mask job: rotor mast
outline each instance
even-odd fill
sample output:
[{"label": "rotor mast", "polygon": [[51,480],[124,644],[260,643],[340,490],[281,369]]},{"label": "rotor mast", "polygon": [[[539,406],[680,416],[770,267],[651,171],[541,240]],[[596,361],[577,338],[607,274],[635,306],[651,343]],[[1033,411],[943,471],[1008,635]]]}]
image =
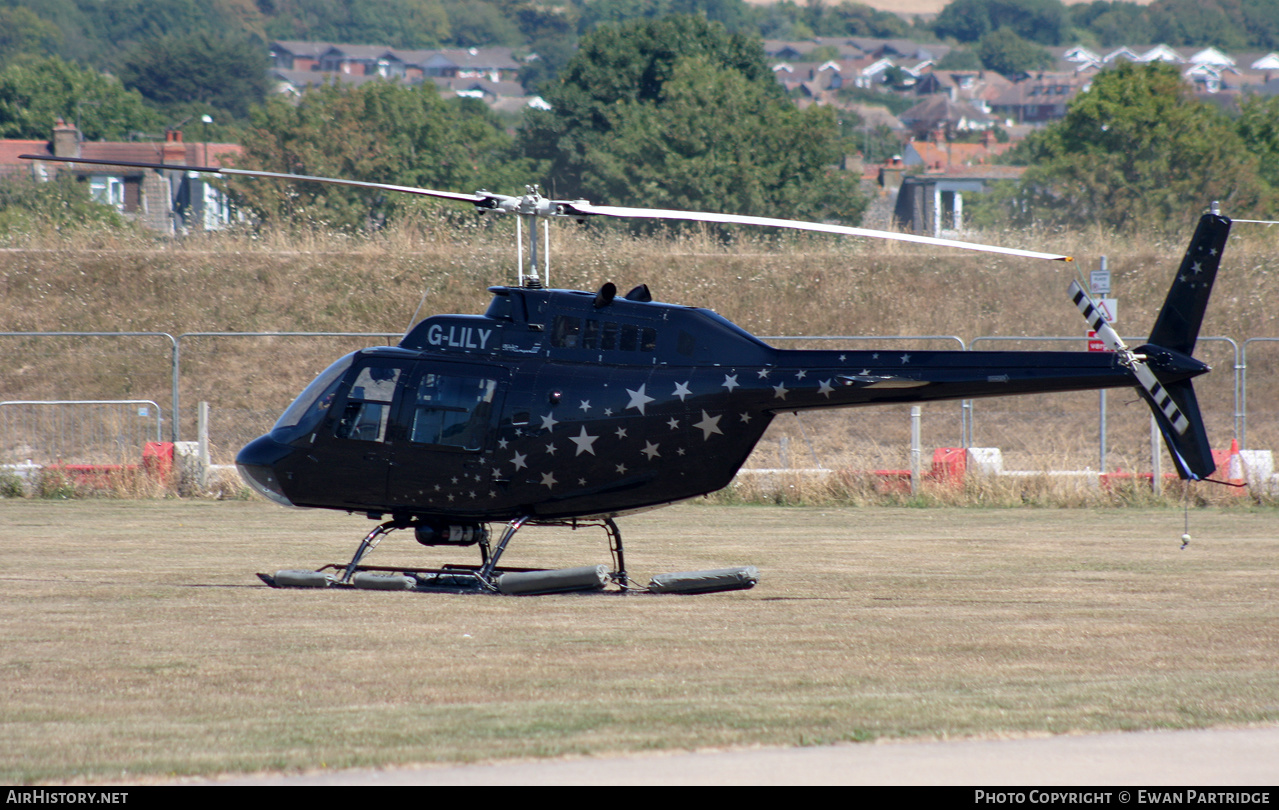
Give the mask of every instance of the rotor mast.
[{"label": "rotor mast", "polygon": [[[482,189],[478,194],[487,195],[491,203],[488,207],[477,206],[478,210],[516,214],[517,276],[519,286],[538,288],[549,282],[549,218],[560,214],[557,203],[542,196],[536,185],[526,185],[525,194],[519,197],[492,194]],[[528,220],[529,266],[526,274],[524,262],[524,241],[523,232],[525,220]],[[538,227],[540,219],[543,231],[542,242],[542,272],[539,276],[539,246]]]}]

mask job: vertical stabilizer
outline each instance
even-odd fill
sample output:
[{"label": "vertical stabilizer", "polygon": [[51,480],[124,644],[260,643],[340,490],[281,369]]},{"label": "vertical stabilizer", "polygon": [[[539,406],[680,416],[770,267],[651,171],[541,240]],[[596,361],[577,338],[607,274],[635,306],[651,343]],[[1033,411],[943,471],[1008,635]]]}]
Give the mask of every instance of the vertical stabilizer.
[{"label": "vertical stabilizer", "polygon": [[1187,355],[1192,355],[1231,225],[1230,219],[1214,214],[1205,214],[1200,221],[1149,338],[1149,343]]}]

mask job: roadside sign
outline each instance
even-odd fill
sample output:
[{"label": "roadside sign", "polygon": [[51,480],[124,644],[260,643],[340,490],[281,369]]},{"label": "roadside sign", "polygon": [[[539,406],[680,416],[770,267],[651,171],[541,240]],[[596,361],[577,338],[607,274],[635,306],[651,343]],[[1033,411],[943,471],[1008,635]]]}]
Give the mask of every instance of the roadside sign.
[{"label": "roadside sign", "polygon": [[1108,269],[1090,271],[1090,292],[1092,296],[1103,296],[1108,295],[1111,291],[1111,276]]},{"label": "roadside sign", "polygon": [[1112,325],[1117,323],[1118,309],[1118,303],[1117,298],[1108,298],[1104,297],[1097,301],[1097,304],[1106,321]]}]

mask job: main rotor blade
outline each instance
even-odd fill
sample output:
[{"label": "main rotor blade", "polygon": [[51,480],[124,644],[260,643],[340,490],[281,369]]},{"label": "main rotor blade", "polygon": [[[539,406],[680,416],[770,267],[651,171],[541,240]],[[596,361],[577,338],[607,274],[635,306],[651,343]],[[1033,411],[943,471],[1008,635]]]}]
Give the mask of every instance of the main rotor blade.
[{"label": "main rotor blade", "polygon": [[393,191],[477,204],[482,203],[492,198],[486,195],[459,193],[389,184],[264,171],[176,164],[155,163],[34,155],[20,155],[19,158],[55,162],[62,162],[179,171],[188,171],[229,176],[243,176],[314,182],[350,186],[378,190]]},{"label": "main rotor blade", "polygon": [[1015,249],[939,238],[845,226],[752,216],[610,206],[596,206],[584,201],[559,203],[562,211],[584,215],[597,215],[621,218],[639,218],[693,221],[773,227],[909,242],[1023,257],[1059,261],[1074,261],[1070,256]]},{"label": "main rotor blade", "polygon": [[1073,257],[1060,255],[909,234],[837,225],[762,217],[700,212],[593,205],[585,200],[567,201],[546,201],[534,194],[532,198],[514,198],[488,193],[460,193],[382,183],[255,170],[189,165],[35,155],[26,154],[19,158],[43,161],[195,172],[227,176],[242,176],[313,182],[412,194],[468,203],[486,208],[504,210],[534,198],[539,204],[519,213],[565,216],[596,216],[693,221],[770,227],[892,240],[1014,256],[1059,261],[1073,261]]}]

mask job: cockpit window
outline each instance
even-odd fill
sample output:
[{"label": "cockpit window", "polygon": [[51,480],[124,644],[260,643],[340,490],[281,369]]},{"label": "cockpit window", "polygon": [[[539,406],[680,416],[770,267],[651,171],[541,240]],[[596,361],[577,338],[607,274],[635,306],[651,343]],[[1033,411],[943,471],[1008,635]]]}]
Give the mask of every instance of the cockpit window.
[{"label": "cockpit window", "polygon": [[335,362],[318,376],[295,400],[276,422],[273,429],[297,427],[298,432],[310,431],[322,422],[332,403],[343,375],[354,361],[354,354],[350,354]]},{"label": "cockpit window", "polygon": [[471,450],[482,449],[492,412],[496,381],[491,379],[424,373],[418,382],[410,438],[415,443],[442,445]]},{"label": "cockpit window", "polygon": [[368,441],[384,441],[396,386],[401,370],[393,367],[370,366],[360,370],[352,384],[342,416],[335,429],[335,437]]}]

